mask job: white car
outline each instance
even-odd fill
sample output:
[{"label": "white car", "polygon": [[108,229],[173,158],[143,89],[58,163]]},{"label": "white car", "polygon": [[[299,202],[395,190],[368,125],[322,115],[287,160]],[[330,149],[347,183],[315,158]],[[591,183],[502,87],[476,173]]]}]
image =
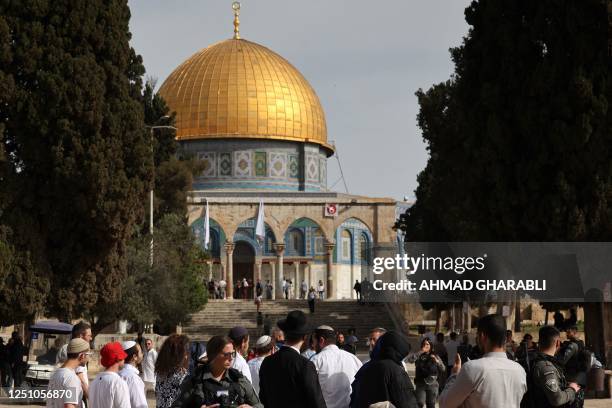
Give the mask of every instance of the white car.
[{"label": "white car", "polygon": [[[29,330],[32,334],[29,342],[28,359],[28,365],[25,377],[25,385],[32,387],[46,387],[53,371],[57,368],[56,361],[56,357],[58,349],[54,346],[58,344],[66,344],[70,339],[73,325],[65,323],[52,321],[42,321],[30,326]],[[34,359],[30,361],[32,344],[37,339],[43,342],[45,353],[39,355]],[[43,334],[43,339],[38,337]]]}]

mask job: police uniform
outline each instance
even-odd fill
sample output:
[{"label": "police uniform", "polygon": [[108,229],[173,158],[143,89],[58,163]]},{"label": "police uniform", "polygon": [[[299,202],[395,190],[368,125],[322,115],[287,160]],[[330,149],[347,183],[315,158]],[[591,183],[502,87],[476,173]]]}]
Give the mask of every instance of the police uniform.
[{"label": "police uniform", "polygon": [[581,386],[580,390],[577,392],[575,400],[571,407],[574,408],[582,408],[584,404],[584,388],[586,387],[588,366],[590,363],[590,355],[586,349],[583,340],[567,340],[562,346],[556,357],[560,364],[563,366],[567,381],[576,383]]},{"label": "police uniform", "polygon": [[533,405],[541,408],[550,407],[571,406],[575,399],[576,395],[575,390],[567,385],[568,383],[565,377],[563,368],[554,357],[538,352],[535,356],[533,363],[532,382],[533,387],[530,393],[533,400]]},{"label": "police uniform", "polygon": [[196,373],[192,376],[185,379],[182,383],[179,395],[172,405],[173,408],[198,408],[219,403],[221,407],[230,406],[239,406],[245,404],[251,405],[254,408],[264,408],[250,382],[237,370],[230,368],[226,371],[221,379],[217,380],[213,377],[208,364],[205,364],[197,369]]}]

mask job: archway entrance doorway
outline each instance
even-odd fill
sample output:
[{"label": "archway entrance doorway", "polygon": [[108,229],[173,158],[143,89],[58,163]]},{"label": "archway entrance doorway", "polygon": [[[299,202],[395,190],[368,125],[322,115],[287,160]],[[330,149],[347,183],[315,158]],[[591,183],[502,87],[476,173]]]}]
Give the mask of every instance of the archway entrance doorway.
[{"label": "archway entrance doorway", "polygon": [[[232,283],[234,286],[234,298],[251,299],[253,298],[255,253],[255,251],[249,243],[243,241],[235,242],[235,248],[233,254],[233,268],[234,282]],[[248,284],[246,288],[242,287],[245,278]]]}]

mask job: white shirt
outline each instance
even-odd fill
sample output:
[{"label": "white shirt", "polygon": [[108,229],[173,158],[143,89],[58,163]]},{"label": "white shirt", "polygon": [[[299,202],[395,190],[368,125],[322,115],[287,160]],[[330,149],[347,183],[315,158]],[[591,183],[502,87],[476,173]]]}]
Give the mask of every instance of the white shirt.
[{"label": "white shirt", "polygon": [[153,348],[149,351],[145,351],[144,357],[141,364],[143,372],[142,375],[144,381],[147,382],[155,383],[156,379],[155,374],[155,365],[158,355],[157,351]]},{"label": "white shirt", "polygon": [[103,371],[97,375],[91,383],[89,389],[88,408],[131,408],[129,391],[127,383],[116,373],[107,371]]},{"label": "white shirt", "polygon": [[78,407],[82,407],[83,393],[81,383],[74,370],[67,368],[58,368],[51,375],[48,386],[48,390],[58,390],[65,391],[62,398],[49,398],[46,402],[46,407],[51,408],[64,408],[64,404],[73,404]]},{"label": "white shirt", "polygon": [[246,361],[242,355],[238,353],[236,353],[236,357],[233,361],[232,364],[232,368],[233,368],[239,371],[252,383],[251,373],[248,365]]},{"label": "white shirt", "polygon": [[[87,385],[89,385],[88,371],[87,366],[78,366],[75,371],[78,377]],[[83,374],[85,375],[80,375]]]},{"label": "white shirt", "polygon": [[226,288],[227,284],[226,281],[222,280],[219,283],[219,287],[222,288]]},{"label": "white shirt", "polygon": [[144,381],[140,378],[138,369],[130,364],[125,364],[123,369],[119,372],[119,376],[127,383],[129,394],[131,408],[148,408],[145,391]]},{"label": "white shirt", "polygon": [[328,345],[311,359],[317,370],[323,396],[328,408],[344,408],[348,407],[350,403],[351,385],[357,372],[362,366],[361,362],[355,355],[340,349],[335,345]]},{"label": "white shirt", "polygon": [[257,394],[259,394],[259,372],[262,362],[265,357],[257,357],[247,362],[249,367],[251,376],[252,378],[252,384],[254,389]]},{"label": "white shirt", "polygon": [[447,352],[448,358],[447,365],[451,367],[454,363],[456,356],[459,343],[458,341],[454,340],[448,340],[445,345]]},{"label": "white shirt", "polygon": [[505,352],[492,352],[485,354],[482,358],[469,361],[462,367],[458,374],[452,374],[448,379],[444,389],[440,396],[439,403],[440,408],[454,408],[458,407],[467,408],[519,408],[521,400],[527,389],[525,370],[517,363],[508,359]]}]

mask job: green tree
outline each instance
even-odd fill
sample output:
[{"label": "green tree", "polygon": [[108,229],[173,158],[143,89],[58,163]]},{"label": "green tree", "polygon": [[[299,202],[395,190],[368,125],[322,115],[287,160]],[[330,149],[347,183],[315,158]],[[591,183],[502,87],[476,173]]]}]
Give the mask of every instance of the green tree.
[{"label": "green tree", "polygon": [[181,149],[175,138],[175,131],[170,128],[153,128],[157,126],[175,126],[175,113],[170,111],[164,99],[154,91],[157,82],[153,79],[147,79],[143,94],[143,102],[145,114],[145,121],[149,129],[153,129],[152,136],[155,163],[154,218],[156,223],[167,214],[171,213],[186,216],[187,212],[187,201],[188,195],[192,188],[193,176],[203,170],[202,163],[195,158],[185,154]]},{"label": "green tree", "polygon": [[196,160],[182,156],[173,130],[174,118],[162,97],[154,91],[156,81],[149,79],[145,85],[142,96],[146,126],[149,132],[149,154],[153,153],[155,178],[154,197],[155,248],[154,265],[150,266],[149,206],[147,201],[142,203],[147,209],[146,218],[136,227],[127,247],[126,257],[128,274],[121,288],[121,296],[109,302],[100,302],[93,308],[91,319],[95,319],[94,330],[95,334],[118,319],[124,319],[135,323],[138,329],[142,329],[144,324],[155,323],[156,329],[171,332],[179,322],[186,322],[189,314],[199,310],[207,299],[200,294],[203,278],[201,261],[208,255],[197,249],[187,222],[187,197],[192,188],[193,173],[201,171],[201,164]]},{"label": "green tree", "polygon": [[98,308],[94,326],[95,333],[116,320],[123,319],[133,322],[140,328],[146,323],[154,323],[157,333],[166,334],[172,332],[178,323],[189,321],[189,315],[201,309],[207,301],[207,292],[205,284],[206,271],[202,261],[208,257],[197,244],[192,232],[181,215],[166,213],[157,225],[154,237],[154,264],[150,267],[150,236],[146,234],[138,234],[131,239],[127,249],[128,276],[121,288],[121,297],[117,302],[102,304]]},{"label": "green tree", "polygon": [[466,20],[471,27],[461,46],[451,51],[456,71],[450,80],[416,93],[421,107],[418,119],[430,156],[427,166],[419,176],[415,203],[396,225],[406,232],[407,240],[420,241],[552,241],[609,240],[612,235],[612,168],[610,164],[612,144],[611,114],[609,108],[612,82],[608,78],[607,32],[608,28],[605,3],[598,0],[572,1],[568,0],[516,1],[481,0],[472,2],[465,12]]},{"label": "green tree", "polygon": [[[0,6],[0,121],[4,126],[4,145],[9,163],[8,184],[13,187],[13,207],[3,215],[19,237],[28,237],[21,242],[41,256],[50,271],[52,296],[48,296],[48,313],[65,318],[76,317],[91,311],[96,304],[115,301],[126,275],[126,243],[133,231],[135,223],[143,218],[144,207],[142,203],[151,182],[151,160],[142,104],[142,76],[144,72],[141,59],[128,44],[131,36],[128,25],[130,13],[126,0],[76,2],[65,0],[41,0],[33,2],[17,2],[2,0]],[[22,222],[18,214],[27,214],[27,236],[14,227]]]}]

